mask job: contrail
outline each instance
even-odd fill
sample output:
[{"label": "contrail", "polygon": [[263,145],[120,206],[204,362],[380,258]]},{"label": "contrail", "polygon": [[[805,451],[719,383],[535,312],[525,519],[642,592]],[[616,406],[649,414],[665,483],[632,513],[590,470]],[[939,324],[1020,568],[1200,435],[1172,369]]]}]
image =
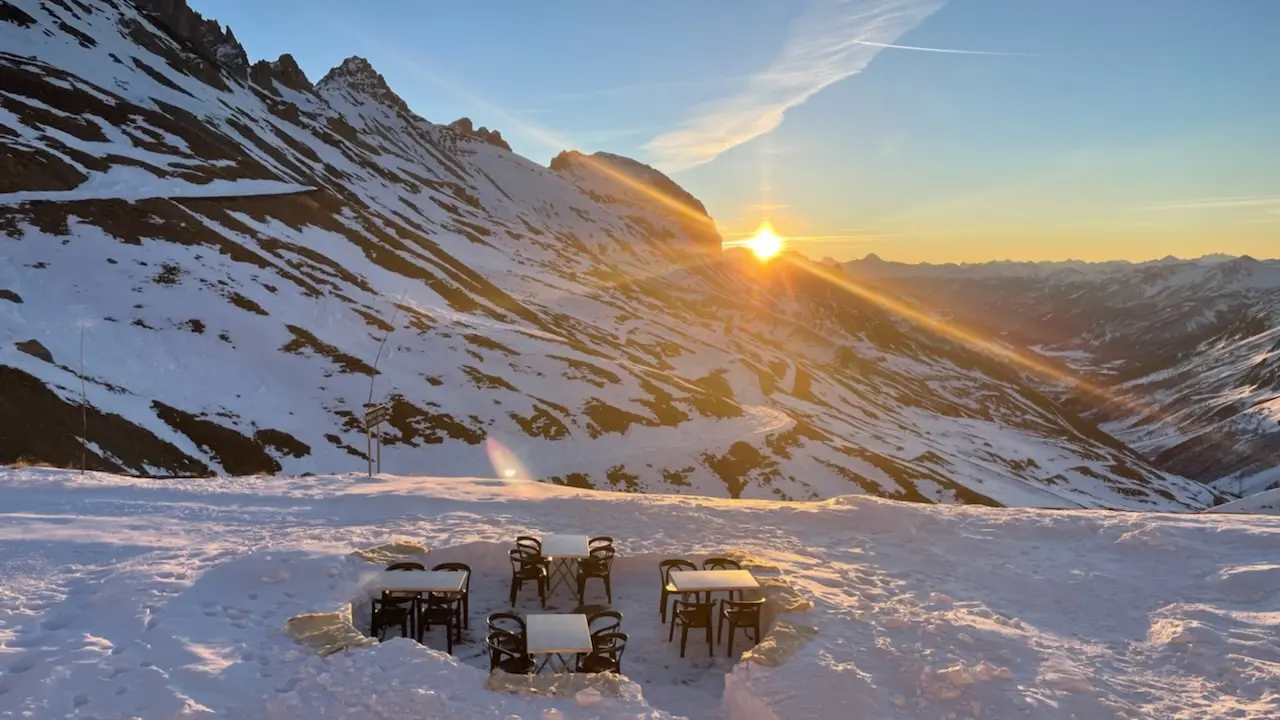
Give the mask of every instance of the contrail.
[{"label": "contrail", "polygon": [[1042,55],[1032,53],[987,51],[950,49],[885,43],[859,40],[853,40],[852,43],[875,47],[952,54],[1002,56],[1039,57]]}]

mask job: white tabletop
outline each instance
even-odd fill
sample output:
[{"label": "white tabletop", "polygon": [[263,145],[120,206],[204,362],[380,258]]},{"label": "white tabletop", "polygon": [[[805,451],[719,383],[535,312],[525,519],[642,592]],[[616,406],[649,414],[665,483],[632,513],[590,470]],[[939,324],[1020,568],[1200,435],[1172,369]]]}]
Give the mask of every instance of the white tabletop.
[{"label": "white tabletop", "polygon": [[528,614],[526,620],[527,652],[531,654],[559,654],[591,652],[593,648],[586,615],[582,614]]},{"label": "white tabletop", "polygon": [[406,591],[452,593],[457,593],[463,590],[467,573],[458,571],[384,571],[377,576],[369,588],[374,592],[391,591]]},{"label": "white tabletop", "polygon": [[670,572],[671,582],[679,592],[698,592],[757,589],[759,585],[755,578],[746,570],[677,571]]},{"label": "white tabletop", "polygon": [[589,537],[585,535],[552,534],[543,536],[541,540],[541,552],[543,556],[555,558],[586,558],[590,556],[589,549]]}]

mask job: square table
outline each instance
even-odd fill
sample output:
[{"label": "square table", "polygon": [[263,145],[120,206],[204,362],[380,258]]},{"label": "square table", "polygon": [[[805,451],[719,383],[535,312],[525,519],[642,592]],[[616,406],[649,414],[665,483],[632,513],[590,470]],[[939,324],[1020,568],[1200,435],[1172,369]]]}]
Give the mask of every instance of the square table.
[{"label": "square table", "polygon": [[589,535],[550,534],[540,538],[542,555],[551,560],[548,595],[553,595],[557,587],[568,582],[576,597],[576,580],[578,565],[581,560],[590,557],[589,544]]},{"label": "square table", "polygon": [[561,672],[570,672],[565,655],[570,654],[588,653],[594,650],[586,614],[528,614],[526,618],[526,651],[531,655],[546,655],[546,659],[536,669],[540,672],[555,659],[558,666],[552,668]]},{"label": "square table", "polygon": [[369,587],[370,594],[380,597],[383,592],[405,593],[414,595],[410,632],[417,639],[417,620],[420,609],[420,597],[422,593],[436,593],[452,595],[461,595],[464,590],[467,573],[458,571],[385,571],[378,574]]},{"label": "square table", "polygon": [[710,602],[710,593],[716,591],[742,591],[759,589],[759,583],[747,570],[717,570],[687,571],[673,570],[669,576],[672,584],[680,595],[705,593]]},{"label": "square table", "polygon": [[386,571],[379,574],[369,588],[377,594],[385,591],[402,592],[431,592],[447,594],[459,594],[463,591],[466,579],[466,573],[457,571]]}]

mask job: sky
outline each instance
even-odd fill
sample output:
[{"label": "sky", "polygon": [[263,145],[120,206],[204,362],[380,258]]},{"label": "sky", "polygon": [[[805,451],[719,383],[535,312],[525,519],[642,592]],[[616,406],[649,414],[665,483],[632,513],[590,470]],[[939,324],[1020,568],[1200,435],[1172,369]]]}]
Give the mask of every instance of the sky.
[{"label": "sky", "polygon": [[195,9],[232,27],[253,60],[291,53],[314,82],[348,55],[366,56],[417,114],[441,124],[462,116],[500,130],[516,152],[544,164],[562,149],[615,152],[658,167],[704,202],[727,241],[742,239],[767,219],[792,247],[815,258],[851,259],[869,254],[907,262],[1191,257],[1218,252],[1280,257],[1280,41],[1280,0],[649,0],[638,2],[469,0],[465,2],[402,0],[189,0]]}]

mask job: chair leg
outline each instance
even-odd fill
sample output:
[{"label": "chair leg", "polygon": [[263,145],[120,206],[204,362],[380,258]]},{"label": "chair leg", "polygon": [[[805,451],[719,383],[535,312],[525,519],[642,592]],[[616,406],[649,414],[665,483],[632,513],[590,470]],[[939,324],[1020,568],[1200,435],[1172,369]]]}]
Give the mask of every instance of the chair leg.
[{"label": "chair leg", "polygon": [[667,621],[666,615],[668,596],[668,594],[665,588],[661,591],[660,604],[660,616],[663,623]]},{"label": "chair leg", "polygon": [[511,581],[510,590],[510,605],[514,607],[518,590],[517,579],[513,577]]},{"label": "chair leg", "polygon": [[705,628],[706,639],[708,644],[708,656],[713,658],[714,654],[713,629],[709,621]]},{"label": "chair leg", "polygon": [[674,636],[675,627],[676,623],[674,617],[670,623],[669,630],[669,638],[668,642],[670,643]]},{"label": "chair leg", "polygon": [[538,587],[540,602],[542,609],[546,609],[546,598],[548,581],[545,579],[539,579],[538,583]]},{"label": "chair leg", "polygon": [[680,657],[685,658],[685,654],[689,625],[682,625],[682,637],[681,642]]},{"label": "chair leg", "polygon": [[608,601],[610,605],[612,604],[611,575],[605,575],[604,580],[606,591]]},{"label": "chair leg", "polygon": [[730,622],[729,632],[729,636],[726,655],[728,657],[732,657],[732,651],[734,642],[736,625]]}]

